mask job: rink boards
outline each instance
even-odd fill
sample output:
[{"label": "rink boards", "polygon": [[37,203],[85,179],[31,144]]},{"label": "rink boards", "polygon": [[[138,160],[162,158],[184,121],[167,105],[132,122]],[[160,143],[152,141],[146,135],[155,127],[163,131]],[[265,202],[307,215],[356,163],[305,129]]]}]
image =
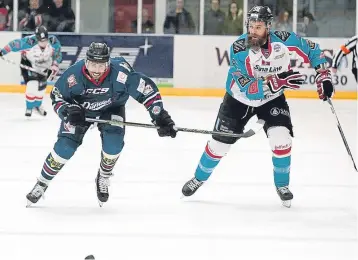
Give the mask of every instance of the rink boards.
[{"label": "rink boards", "polygon": [[[111,48],[111,57],[120,55],[126,58],[136,71],[140,71],[151,77],[159,86],[163,95],[221,97],[225,92],[225,84],[229,63],[229,49],[231,45],[237,38],[236,36],[188,36],[182,35],[168,36],[108,34],[103,35],[95,34],[69,34],[55,33],[62,45],[63,61],[60,65],[59,77],[66,69],[77,61],[84,58],[89,44],[93,41],[106,42]],[[291,56],[291,69],[299,71],[305,75],[305,83],[300,90],[286,92],[288,98],[317,98],[314,69],[307,63],[303,63],[304,57],[292,49]],[[332,79],[336,87],[336,93],[335,98],[346,99],[357,99],[357,84],[351,72],[352,55],[348,55],[347,58],[343,58],[339,71]],[[24,92],[23,82],[19,68],[0,60],[1,77],[0,92],[13,93],[20,93]],[[333,55],[340,46],[346,42],[347,38],[309,38],[319,44],[327,60],[327,65],[331,66]],[[1,32],[0,44],[3,48],[9,41],[25,36],[21,33],[7,32]],[[10,53],[5,57],[20,63],[20,53]],[[48,82],[50,91],[57,78],[52,82]]]}]

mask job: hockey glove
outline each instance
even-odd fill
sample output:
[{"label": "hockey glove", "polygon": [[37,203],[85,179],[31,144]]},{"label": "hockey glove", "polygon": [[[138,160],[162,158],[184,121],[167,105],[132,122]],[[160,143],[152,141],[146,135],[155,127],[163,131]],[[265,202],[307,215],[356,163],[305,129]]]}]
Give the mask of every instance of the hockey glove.
[{"label": "hockey glove", "polygon": [[177,131],[175,128],[175,124],[173,120],[171,118],[167,111],[163,109],[157,117],[152,121],[154,125],[159,126],[159,129],[157,129],[159,137],[171,136],[173,138],[175,138],[177,133]]},{"label": "hockey glove", "polygon": [[331,72],[328,70],[323,70],[318,72],[315,79],[317,87],[317,91],[320,99],[324,101],[328,100],[327,99],[332,97],[334,93],[334,87],[332,83]]},{"label": "hockey glove", "polygon": [[83,126],[86,124],[85,117],[85,110],[80,106],[76,104],[69,104],[64,110],[62,113],[66,122],[67,122],[74,126]]},{"label": "hockey glove", "polygon": [[296,90],[300,88],[300,87],[304,82],[304,76],[298,72],[294,72],[292,69],[288,71],[277,74],[270,75],[266,77],[264,82],[269,89],[269,91],[273,94],[277,93],[283,89],[287,89],[287,88]]}]

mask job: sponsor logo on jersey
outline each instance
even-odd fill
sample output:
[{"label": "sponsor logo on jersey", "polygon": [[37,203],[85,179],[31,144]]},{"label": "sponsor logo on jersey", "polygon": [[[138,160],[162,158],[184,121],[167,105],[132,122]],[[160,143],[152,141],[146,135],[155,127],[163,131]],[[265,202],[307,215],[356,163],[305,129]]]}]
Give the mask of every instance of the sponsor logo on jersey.
[{"label": "sponsor logo on jersey", "polygon": [[234,54],[238,54],[237,53],[245,50],[246,48],[245,39],[241,39],[236,41],[235,41],[232,46],[233,46],[233,50]]},{"label": "sponsor logo on jersey", "polygon": [[282,68],[282,66],[274,67],[262,67],[258,65],[255,65],[254,67],[254,71],[255,70],[259,72],[275,73],[280,71]]},{"label": "sponsor logo on jersey", "polygon": [[106,100],[98,102],[92,102],[94,103],[88,102],[84,102],[84,103],[80,105],[87,110],[89,110],[96,111],[101,109],[111,104],[112,103],[112,99],[110,98],[107,100]]},{"label": "sponsor logo on jersey", "polygon": [[254,82],[249,86],[248,90],[248,94],[255,94],[259,93],[258,84],[256,80],[255,82]]},{"label": "sponsor logo on jersey", "polygon": [[285,53],[283,53],[274,57],[275,60],[283,58],[285,55]]},{"label": "sponsor logo on jersey", "polygon": [[279,52],[281,50],[281,46],[279,44],[275,44],[273,47],[273,48],[275,52]]},{"label": "sponsor logo on jersey", "polygon": [[288,38],[290,37],[291,33],[284,31],[275,31],[274,34],[284,42],[287,41]]},{"label": "sponsor logo on jersey", "polygon": [[88,94],[92,94],[96,95],[103,94],[107,93],[109,90],[109,88],[94,88],[90,89],[86,89],[85,93]]},{"label": "sponsor logo on jersey", "polygon": [[68,87],[70,88],[77,84],[76,78],[74,74],[71,74],[67,79]]}]

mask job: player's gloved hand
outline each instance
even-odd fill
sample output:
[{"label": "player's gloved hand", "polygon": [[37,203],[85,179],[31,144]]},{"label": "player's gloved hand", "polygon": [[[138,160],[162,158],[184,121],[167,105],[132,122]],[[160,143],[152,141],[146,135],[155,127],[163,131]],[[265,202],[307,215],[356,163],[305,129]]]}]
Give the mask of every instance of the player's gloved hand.
[{"label": "player's gloved hand", "polygon": [[0,48],[0,57],[3,57],[4,55],[4,54]]},{"label": "player's gloved hand", "polygon": [[54,79],[54,78],[57,74],[59,71],[59,67],[57,63],[58,62],[53,62],[53,64],[52,64],[50,69],[51,71],[51,73],[48,79],[50,80],[50,81]]},{"label": "player's gloved hand", "polygon": [[327,99],[332,97],[334,93],[334,87],[332,83],[331,72],[328,70],[320,70],[322,71],[317,71],[317,74],[315,79],[317,87],[317,91],[320,99],[324,101],[328,100]]},{"label": "player's gloved hand", "polygon": [[300,87],[304,82],[304,76],[298,72],[291,70],[288,71],[276,74],[269,75],[265,77],[264,84],[268,87],[270,92],[273,94],[278,92],[282,90],[283,89],[293,89],[295,90],[300,88]]},{"label": "player's gloved hand", "polygon": [[62,113],[64,117],[65,121],[69,122],[71,125],[76,126],[82,126],[86,124],[85,117],[85,110],[80,106],[76,104],[70,104],[69,103]]},{"label": "player's gloved hand", "polygon": [[167,111],[163,109],[157,117],[151,122],[157,126],[159,126],[159,130],[158,128],[157,130],[160,137],[170,136],[173,138],[175,138],[176,137],[177,131],[175,128],[175,124],[174,122],[171,118]]}]

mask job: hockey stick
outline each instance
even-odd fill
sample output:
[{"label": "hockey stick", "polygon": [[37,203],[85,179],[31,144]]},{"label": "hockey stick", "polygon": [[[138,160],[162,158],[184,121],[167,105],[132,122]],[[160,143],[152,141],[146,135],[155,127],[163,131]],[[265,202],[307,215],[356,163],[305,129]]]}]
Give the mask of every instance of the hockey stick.
[{"label": "hockey stick", "polygon": [[[241,134],[225,133],[227,132],[210,131],[206,130],[196,129],[177,127],[176,128],[177,131],[194,133],[205,134],[210,134],[210,135],[214,134],[224,136],[240,138],[246,138],[250,137],[254,135],[262,129],[265,123],[266,122],[260,119],[259,119],[252,128],[245,132]],[[104,120],[92,118],[86,118],[87,123],[88,122],[95,123],[101,123],[113,125],[118,126],[130,126],[147,128],[158,129],[159,127],[154,125],[130,122],[125,122],[114,120]]]},{"label": "hockey stick", "polygon": [[332,113],[333,114],[335,115],[336,123],[337,127],[339,131],[344,144],[346,148],[347,152],[351,159],[354,167],[357,172],[358,172],[356,165],[351,152],[347,141],[344,134],[340,123],[338,117],[336,113],[332,102],[331,99],[328,98],[327,101],[330,106]]},{"label": "hockey stick", "polygon": [[19,64],[11,60],[7,59],[2,56],[0,57],[6,62],[11,64],[16,65],[24,69],[34,72],[43,76],[46,76],[47,78],[47,73],[40,71],[34,69],[34,68],[21,64]]}]

